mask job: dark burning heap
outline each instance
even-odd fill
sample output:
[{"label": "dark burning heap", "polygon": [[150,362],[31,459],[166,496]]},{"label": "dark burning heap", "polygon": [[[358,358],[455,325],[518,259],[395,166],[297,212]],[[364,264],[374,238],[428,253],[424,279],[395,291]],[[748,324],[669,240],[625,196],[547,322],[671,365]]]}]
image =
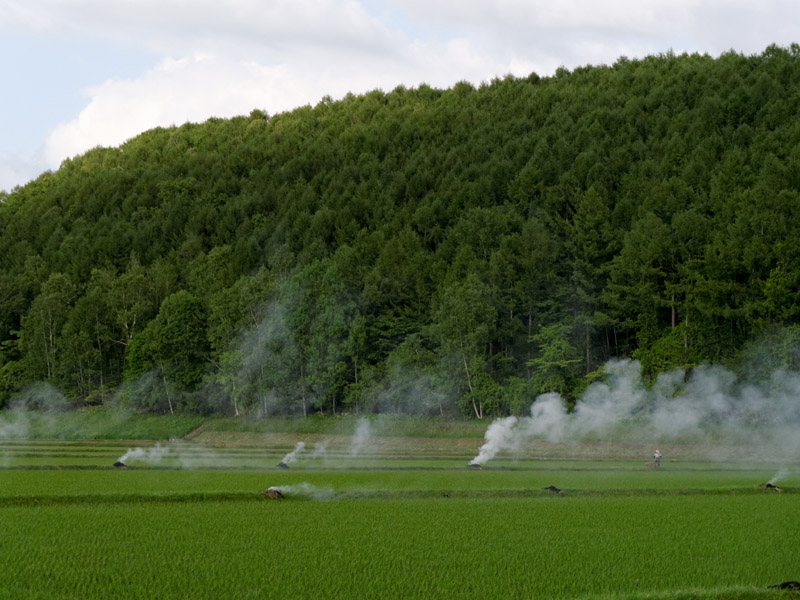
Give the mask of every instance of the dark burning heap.
[{"label": "dark burning heap", "polygon": [[769,586],[769,589],[780,589],[793,591],[800,592],[800,582],[796,581],[787,581],[780,584]]},{"label": "dark burning heap", "polygon": [[260,494],[264,495],[268,498],[273,499],[284,499],[285,497],[280,491],[271,487],[266,489],[259,492]]},{"label": "dark burning heap", "polygon": [[564,494],[563,490],[560,489],[552,485],[549,486],[542,489],[544,489],[544,490],[559,494]]},{"label": "dark burning heap", "polygon": [[760,484],[760,487],[763,487],[767,489],[770,489],[776,492],[781,493],[783,492],[783,489],[771,483],[767,482],[765,483]]},{"label": "dark burning heap", "polygon": [[469,468],[477,469],[481,469],[482,467],[480,464],[472,462],[471,461],[468,465]]},{"label": "dark burning heap", "polygon": [[115,468],[122,469],[127,469],[127,465],[120,461],[116,461],[113,465]]},{"label": "dark burning heap", "polygon": [[281,461],[282,462],[278,463],[277,467],[284,469],[289,469],[289,467],[285,462]]}]

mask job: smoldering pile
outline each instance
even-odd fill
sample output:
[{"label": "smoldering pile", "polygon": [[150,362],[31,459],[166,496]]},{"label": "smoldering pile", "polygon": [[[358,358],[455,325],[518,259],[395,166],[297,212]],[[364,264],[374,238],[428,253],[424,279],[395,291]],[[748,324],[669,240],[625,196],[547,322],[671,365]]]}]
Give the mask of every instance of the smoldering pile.
[{"label": "smoldering pile", "polygon": [[776,485],[777,482],[782,480],[788,476],[790,472],[788,468],[781,468],[771,479],[764,483],[759,484],[760,487],[780,493],[784,491],[782,488]]},{"label": "smoldering pile", "polygon": [[796,581],[787,581],[782,583],[770,586],[768,586],[768,589],[779,589],[792,591],[796,592],[800,592],[800,582]]},{"label": "smoldering pile", "polygon": [[168,445],[157,443],[151,447],[143,447],[130,448],[113,463],[114,467],[120,469],[130,468],[130,462],[145,463],[149,465],[161,465],[165,463],[170,468],[183,468],[190,469],[205,466],[215,465],[218,459],[216,453],[203,446],[195,445],[188,445],[177,439],[170,438]]},{"label": "smoldering pile", "polygon": [[320,488],[306,482],[300,482],[300,483],[289,485],[271,486],[265,490],[259,492],[271,499],[296,498],[300,498],[318,500],[328,500],[335,497],[336,493],[333,489],[327,488]]},{"label": "smoldering pile", "polygon": [[261,494],[265,496],[270,499],[278,500],[281,499],[286,499],[282,492],[277,489],[278,488],[270,487],[266,489],[259,492]]},{"label": "smoldering pile", "polygon": [[542,489],[556,494],[564,494],[563,490],[556,487],[552,485],[551,485],[544,488]]},{"label": "smoldering pile", "polygon": [[760,483],[760,487],[777,492],[778,493],[782,493],[783,489],[769,482],[766,482],[761,484]]},{"label": "smoldering pile", "polygon": [[278,463],[277,467],[284,469],[290,469],[289,465],[297,459],[298,455],[305,451],[305,443],[301,441],[295,445],[293,450],[285,455],[283,459]]},{"label": "smoldering pile", "polygon": [[146,449],[139,447],[132,449],[130,448],[121,456],[117,460],[114,464],[114,467],[121,468],[127,468],[127,461],[132,460],[137,460],[146,462],[150,464],[158,464],[169,454],[171,449],[168,447],[157,444],[154,446]]}]

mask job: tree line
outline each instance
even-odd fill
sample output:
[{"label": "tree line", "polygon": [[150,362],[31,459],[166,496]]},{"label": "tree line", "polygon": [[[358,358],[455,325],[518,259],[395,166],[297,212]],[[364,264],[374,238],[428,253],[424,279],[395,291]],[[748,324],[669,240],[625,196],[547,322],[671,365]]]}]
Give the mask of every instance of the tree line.
[{"label": "tree line", "polygon": [[388,411],[479,417],[525,412],[536,395],[554,390],[573,400],[611,357],[639,359],[645,375],[721,361],[759,378],[777,367],[796,367],[800,286],[800,46],[794,45],[748,57],[731,51],[720,56],[663,54],[572,70],[558,69],[552,77],[498,78],[476,87],[463,81],[444,91],[424,85],[321,101],[274,117],[259,109],[246,116],[150,130],[116,148],[96,148],[0,197],[0,405],[7,404],[37,381],[53,384],[75,405],[121,402],[136,410],[264,415]]}]

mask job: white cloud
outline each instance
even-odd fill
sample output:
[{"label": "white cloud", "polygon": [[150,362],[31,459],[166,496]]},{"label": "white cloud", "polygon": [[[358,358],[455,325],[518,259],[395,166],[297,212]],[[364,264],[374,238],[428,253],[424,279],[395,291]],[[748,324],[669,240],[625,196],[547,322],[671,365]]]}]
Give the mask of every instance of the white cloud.
[{"label": "white cloud", "polygon": [[88,35],[137,44],[165,54],[178,55],[192,54],[200,48],[213,49],[224,45],[232,54],[241,49],[275,52],[298,47],[349,49],[356,51],[379,51],[387,49],[387,39],[392,35],[379,21],[368,14],[359,2],[351,0],[53,0],[10,0],[0,5],[0,21],[6,28],[27,30],[54,35]]},{"label": "white cloud", "polygon": [[303,83],[292,78],[280,67],[269,68],[252,63],[238,62],[206,56],[180,59],[165,59],[157,67],[135,80],[110,80],[89,90],[91,100],[74,121],[59,125],[45,143],[45,155],[50,166],[56,166],[64,159],[98,145],[108,146],[117,145],[149,128],[182,124],[187,121],[200,122],[213,116],[226,117],[248,113],[254,108],[265,108],[270,105],[298,103],[309,94]]},{"label": "white cloud", "polygon": [[529,65],[541,75],[549,75],[560,65],[570,68],[590,64],[610,64],[623,55],[633,58],[666,51],[707,53],[715,56],[730,49],[748,54],[758,53],[771,43],[786,46],[797,40],[796,24],[800,16],[800,4],[792,0],[765,0],[755,3],[742,0],[617,0],[492,0],[396,0],[415,24],[441,28],[468,39],[486,55],[511,64]]},{"label": "white cloud", "polygon": [[46,141],[44,154],[50,167],[55,168],[65,159],[99,145],[115,146],[151,127],[177,125],[188,121],[201,122],[212,116],[225,117],[249,113],[253,108],[265,109],[272,114],[317,101],[326,94],[338,98],[350,91],[358,93],[377,88],[391,89],[400,83],[415,85],[422,79],[434,85],[446,85],[490,68],[465,41],[453,41],[436,50],[438,60],[424,68],[431,47],[420,44],[410,48],[405,63],[393,63],[381,57],[365,57],[344,62],[335,54],[318,58],[315,70],[304,62],[314,59],[301,53],[290,62],[268,66],[251,60],[204,54],[182,59],[165,59],[155,68],[134,80],[111,80],[87,90],[90,101],[75,119],[58,126]]},{"label": "white cloud", "polygon": [[[338,99],[349,92],[360,93],[379,88],[388,91],[400,84],[411,86],[424,82],[444,88],[461,79],[480,80],[491,76],[495,65],[481,57],[480,52],[465,40],[453,40],[437,47],[422,43],[410,43],[403,62],[380,56],[366,55],[342,62],[337,54],[313,57],[300,52],[289,61],[275,65],[266,65],[250,60],[202,54],[189,58],[165,59],[155,68],[134,80],[111,80],[85,91],[91,99],[76,119],[58,126],[46,141],[44,154],[50,167],[55,168],[65,159],[97,146],[116,146],[148,128],[203,121],[211,117],[227,117],[249,113],[254,108],[264,109],[273,114],[307,104],[314,104],[326,94]],[[312,60],[317,63],[313,69],[306,63]]]},{"label": "white cloud", "polygon": [[[117,145],[149,128],[249,113],[255,107],[274,113],[319,100],[325,94],[335,98],[376,88],[389,90],[401,83],[412,87],[424,82],[443,88],[463,79],[476,83],[509,73],[522,76],[534,71],[545,76],[560,66],[611,63],[622,54],[632,58],[669,49],[717,53],[733,48],[747,53],[760,52],[768,43],[790,44],[800,12],[800,5],[788,0],[766,0],[756,3],[739,0],[606,0],[374,0],[0,0],[0,29],[52,37],[112,40],[156,54],[152,69],[125,80],[111,72],[107,81],[84,90],[88,103],[74,119],[56,126],[44,144],[43,155],[52,169],[64,159],[99,145]],[[0,162],[0,187],[37,161],[19,158]]]}]

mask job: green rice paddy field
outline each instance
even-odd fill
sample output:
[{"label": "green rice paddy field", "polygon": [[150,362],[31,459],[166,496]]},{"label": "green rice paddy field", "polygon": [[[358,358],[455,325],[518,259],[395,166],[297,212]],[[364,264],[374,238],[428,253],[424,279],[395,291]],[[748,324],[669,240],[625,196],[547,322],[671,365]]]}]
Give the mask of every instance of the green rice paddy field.
[{"label": "green rice paddy field", "polygon": [[[0,598],[800,598],[796,593],[768,589],[769,585],[800,579],[800,465],[726,459],[702,446],[661,446],[665,459],[659,472],[644,467],[650,447],[633,444],[531,445],[514,456],[502,455],[479,470],[466,467],[482,442],[468,426],[459,431],[415,428],[412,436],[377,435],[354,452],[348,431],[267,431],[209,423],[172,440],[0,440]],[[275,466],[302,440],[307,449],[287,470]],[[148,456],[126,461],[126,470],[111,465],[135,446]],[[759,486],[780,472],[782,493]],[[258,492],[275,485],[286,497],[274,500]],[[542,489],[553,484],[564,491],[559,495]],[[747,456],[742,450],[724,455]]]}]

